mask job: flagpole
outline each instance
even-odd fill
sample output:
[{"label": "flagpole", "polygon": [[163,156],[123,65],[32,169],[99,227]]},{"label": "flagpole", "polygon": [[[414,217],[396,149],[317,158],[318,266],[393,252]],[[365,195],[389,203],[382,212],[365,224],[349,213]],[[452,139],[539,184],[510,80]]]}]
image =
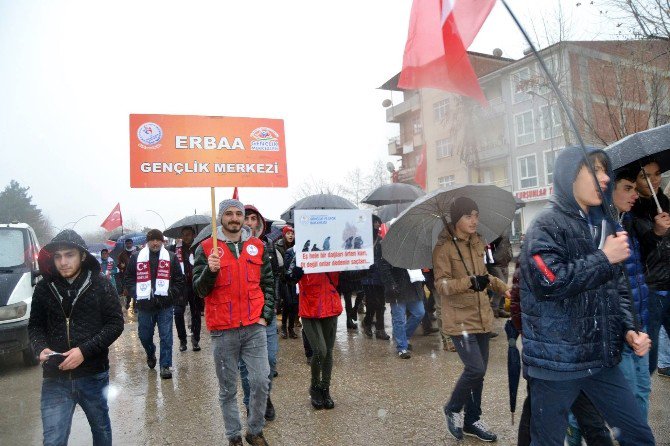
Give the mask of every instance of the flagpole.
[{"label": "flagpole", "polygon": [[212,214],[211,219],[212,237],[213,243],[213,252],[216,253],[218,252],[217,243],[217,234],[216,213],[215,192],[215,188],[211,186],[210,190],[211,200],[211,210]]},{"label": "flagpole", "polygon": [[[583,139],[579,131],[570,108],[556,81],[547,66],[545,61],[531,40],[528,34],[521,24],[516,16],[511,9],[506,0],[500,0],[527,42],[532,52],[539,63],[567,117],[570,125],[576,137],[579,146],[583,153],[585,163],[594,180],[597,190],[602,198],[600,206],[614,231],[614,235],[616,238],[618,216],[618,212],[609,198],[604,192],[601,187],[590,159]],[[639,334],[639,324],[637,312],[633,304],[631,310],[635,332]],[[632,296],[632,291],[630,282],[624,269],[621,264],[618,264],[620,272],[624,276],[628,291],[630,296]]]}]

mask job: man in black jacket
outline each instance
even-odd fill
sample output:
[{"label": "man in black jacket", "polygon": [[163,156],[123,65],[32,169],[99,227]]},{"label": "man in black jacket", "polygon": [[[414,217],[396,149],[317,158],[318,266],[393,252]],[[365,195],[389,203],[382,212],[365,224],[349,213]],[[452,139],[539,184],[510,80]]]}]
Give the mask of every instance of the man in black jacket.
[{"label": "man in black jacket", "polygon": [[83,239],[73,230],[64,230],[39,252],[39,263],[43,278],[34,288],[29,323],[30,340],[43,366],[43,381],[41,397],[41,409],[44,438],[44,444],[67,444],[75,405],[79,404],[87,416],[95,445],[112,445],[112,433],[105,391],[109,383],[108,347],[122,334],[124,322],[119,299],[111,283],[100,274],[100,265],[89,252]]},{"label": "man in black jacket", "polygon": [[[532,418],[531,435],[533,445],[562,445],[566,430],[568,411],[580,393],[584,392],[610,425],[620,430],[620,445],[654,445],[653,435],[640,410],[630,410],[638,405],[619,367],[624,342],[628,343],[638,356],[644,355],[651,345],[646,333],[636,333],[632,320],[627,285],[628,278],[617,265],[627,259],[630,253],[626,232],[619,232],[616,237],[600,206],[603,201],[579,147],[568,147],[556,158],[553,200],[533,221],[527,231],[521,255],[521,305],[524,334],[523,341],[523,358],[529,376]],[[590,149],[589,158],[603,193],[608,197],[612,194],[610,161],[602,150]]]},{"label": "man in black jacket", "polygon": [[181,231],[181,239],[174,245],[167,248],[170,252],[175,253],[181,269],[184,275],[184,286],[179,296],[175,298],[174,307],[174,313],[175,325],[180,342],[179,352],[187,351],[187,335],[184,315],[187,304],[190,309],[192,340],[192,347],[193,351],[201,351],[199,344],[201,328],[201,312],[204,306],[200,297],[195,294],[192,282],[192,274],[194,258],[191,252],[191,247],[196,234],[194,228],[190,227],[184,227]]},{"label": "man in black jacket", "polygon": [[138,313],[138,335],[147,355],[147,364],[152,370],[156,364],[156,347],[153,341],[154,327],[158,326],[160,342],[160,376],[164,379],[171,379],[173,333],[172,329],[173,317],[173,303],[183,290],[184,278],[176,255],[163,247],[164,238],[162,232],[157,229],[151,229],[147,235],[147,245],[141,250],[131,256],[124,279],[126,287],[130,296],[135,296]]}]

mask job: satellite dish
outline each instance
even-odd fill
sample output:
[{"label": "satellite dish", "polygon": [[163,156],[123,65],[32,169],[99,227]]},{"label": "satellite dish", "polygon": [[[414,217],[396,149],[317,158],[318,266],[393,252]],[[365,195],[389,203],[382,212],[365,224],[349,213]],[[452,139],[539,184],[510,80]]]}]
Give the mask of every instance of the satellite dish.
[{"label": "satellite dish", "polygon": [[388,162],[386,166],[387,170],[391,173],[394,173],[395,171],[395,166],[392,162]]},{"label": "satellite dish", "polygon": [[382,106],[385,108],[387,108],[394,104],[392,102],[390,99],[384,99],[382,103]]}]

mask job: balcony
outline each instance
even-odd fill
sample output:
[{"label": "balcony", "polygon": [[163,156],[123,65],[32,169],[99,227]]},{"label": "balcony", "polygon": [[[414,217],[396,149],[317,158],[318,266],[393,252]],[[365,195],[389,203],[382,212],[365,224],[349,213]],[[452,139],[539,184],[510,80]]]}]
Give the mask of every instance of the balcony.
[{"label": "balcony", "polygon": [[482,107],[479,112],[482,118],[486,119],[491,118],[505,114],[505,102],[499,97],[489,100],[489,107]]},{"label": "balcony", "polygon": [[411,97],[403,102],[400,103],[387,109],[386,110],[386,121],[389,123],[399,123],[405,118],[407,114],[416,111],[420,110],[420,99],[418,94],[416,94]]},{"label": "balcony", "polygon": [[509,144],[506,139],[503,138],[495,141],[485,141],[478,145],[477,149],[477,153],[479,161],[483,161],[490,160],[503,157],[508,156],[510,152],[510,148]]},{"label": "balcony", "polygon": [[400,156],[403,154],[402,145],[400,141],[400,136],[395,136],[397,137],[389,138],[388,143],[388,152],[389,156]]},{"label": "balcony", "polygon": [[398,174],[398,182],[407,183],[414,183],[414,179],[416,171],[416,167],[403,167],[399,169]]}]

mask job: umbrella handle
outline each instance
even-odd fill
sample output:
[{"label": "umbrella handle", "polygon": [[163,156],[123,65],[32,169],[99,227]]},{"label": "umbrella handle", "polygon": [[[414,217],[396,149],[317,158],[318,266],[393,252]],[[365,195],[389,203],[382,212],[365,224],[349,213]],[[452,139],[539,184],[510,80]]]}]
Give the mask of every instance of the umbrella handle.
[{"label": "umbrella handle", "polygon": [[655,203],[657,207],[657,213],[659,214],[663,212],[662,207],[661,207],[655,190],[654,190],[648,175],[645,170],[641,166],[641,170],[644,175],[646,181],[650,190]]},{"label": "umbrella handle", "polygon": [[511,425],[513,426],[515,423],[515,413],[513,412],[511,412]]}]

